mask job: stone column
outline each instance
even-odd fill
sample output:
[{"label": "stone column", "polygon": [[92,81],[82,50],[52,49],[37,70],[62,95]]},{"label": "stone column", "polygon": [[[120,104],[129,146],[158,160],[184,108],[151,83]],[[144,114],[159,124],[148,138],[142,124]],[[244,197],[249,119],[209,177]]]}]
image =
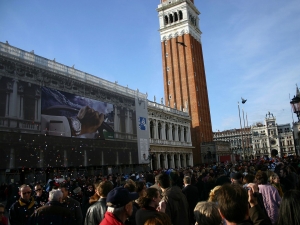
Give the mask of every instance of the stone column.
[{"label": "stone column", "polygon": [[175,141],[179,141],[178,134],[178,126],[179,125],[175,124]]},{"label": "stone column", "polygon": [[162,133],[162,140],[166,140],[166,138],[165,125],[166,125],[164,121],[162,123],[161,135]]},{"label": "stone column", "polygon": [[10,96],[9,112],[9,116],[12,117],[17,117],[17,106],[18,108],[17,99],[17,94],[18,96],[17,89],[18,82],[17,80],[13,80],[12,88],[13,90]]},{"label": "stone column", "polygon": [[120,113],[117,107],[118,106],[114,106],[114,131],[118,132],[119,130],[119,121],[120,123],[119,118],[119,113]]},{"label": "stone column", "polygon": [[172,168],[175,168],[175,157],[174,159],[175,155],[173,152],[171,155],[172,164],[171,165]]},{"label": "stone column", "polygon": [[191,129],[189,125],[187,128],[187,142],[191,142]]},{"label": "stone column", "polygon": [[158,122],[159,121],[155,120],[154,131],[154,139],[158,139]]},{"label": "stone column", "polygon": [[[184,137],[184,128],[185,127],[181,126],[181,130],[180,134],[181,138],[181,142],[185,142]],[[186,134],[187,135],[187,131]],[[187,137],[188,136],[186,136],[186,137]]]},{"label": "stone column", "polygon": [[161,168],[160,161],[160,153],[157,153],[157,169],[160,169]]},{"label": "stone column", "polygon": [[126,113],[125,124],[125,130],[127,134],[130,133],[130,126],[129,119],[130,121],[129,116],[129,111],[130,110],[126,109]]},{"label": "stone column", "polygon": [[182,155],[178,154],[178,168],[181,168],[182,167],[181,162],[181,156]]},{"label": "stone column", "polygon": [[167,154],[164,154],[164,167],[167,168],[168,168],[168,161]]},{"label": "stone column", "polygon": [[172,124],[168,124],[170,125],[169,128],[168,132],[169,134],[169,139],[167,140],[172,141],[173,138],[172,133]]}]

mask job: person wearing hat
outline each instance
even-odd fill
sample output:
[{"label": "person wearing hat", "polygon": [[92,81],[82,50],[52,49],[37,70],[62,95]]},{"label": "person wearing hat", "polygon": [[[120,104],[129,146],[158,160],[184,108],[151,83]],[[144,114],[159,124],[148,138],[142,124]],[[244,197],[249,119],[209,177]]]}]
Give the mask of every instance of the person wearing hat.
[{"label": "person wearing hat", "polygon": [[232,185],[233,184],[237,184],[242,186],[243,185],[242,183],[243,175],[241,173],[237,172],[235,173],[231,173],[230,176]]},{"label": "person wearing hat", "polygon": [[137,199],[139,197],[138,193],[134,192],[129,192],[126,188],[120,187],[116,187],[118,188],[115,188],[109,192],[106,199],[108,207],[104,218],[100,224],[101,225],[124,225],[127,218],[131,216],[133,211],[133,201]]}]

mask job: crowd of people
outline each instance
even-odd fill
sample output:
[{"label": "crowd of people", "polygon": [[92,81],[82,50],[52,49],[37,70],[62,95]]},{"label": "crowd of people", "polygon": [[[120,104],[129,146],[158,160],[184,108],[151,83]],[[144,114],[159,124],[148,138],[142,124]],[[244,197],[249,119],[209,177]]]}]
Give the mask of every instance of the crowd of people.
[{"label": "crowd of people", "polygon": [[[1,188],[1,198],[6,200],[6,206],[0,204],[0,225],[7,225],[9,219],[10,225],[46,225],[55,224],[97,225],[173,225],[210,224],[214,225],[225,224],[268,224],[277,225],[288,224],[293,225],[300,224],[299,210],[300,210],[300,157],[286,158],[275,158],[261,159],[233,163],[229,162],[175,169],[163,169],[146,172],[142,171],[129,174],[110,174],[105,176],[101,174],[86,177],[82,176],[74,178],[57,178],[44,183],[28,184],[22,184],[14,183]],[[4,217],[5,208],[9,216],[8,220]]]}]

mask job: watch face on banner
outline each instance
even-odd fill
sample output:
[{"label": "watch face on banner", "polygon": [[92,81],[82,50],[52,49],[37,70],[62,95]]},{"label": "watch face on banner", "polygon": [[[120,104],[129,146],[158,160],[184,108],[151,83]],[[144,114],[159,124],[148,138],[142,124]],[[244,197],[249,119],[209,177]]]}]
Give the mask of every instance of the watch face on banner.
[{"label": "watch face on banner", "polygon": [[139,129],[142,130],[147,130],[147,127],[146,118],[142,117],[139,117]]}]

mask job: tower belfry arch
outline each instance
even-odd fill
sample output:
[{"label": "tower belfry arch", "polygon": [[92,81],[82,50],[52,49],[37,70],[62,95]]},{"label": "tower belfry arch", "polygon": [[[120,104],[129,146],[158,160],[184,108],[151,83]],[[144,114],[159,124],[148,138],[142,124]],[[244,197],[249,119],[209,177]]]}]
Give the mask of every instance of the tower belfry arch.
[{"label": "tower belfry arch", "polygon": [[201,143],[213,141],[212,127],[211,122],[208,94],[202,49],[201,36],[202,33],[199,26],[199,17],[200,13],[194,4],[194,0],[161,0],[157,9],[159,16],[160,30],[159,28],[161,43],[163,64],[164,86],[164,90],[165,104],[172,108],[190,113],[191,119],[191,131],[192,143],[195,148],[193,152],[194,165],[201,162]]}]

